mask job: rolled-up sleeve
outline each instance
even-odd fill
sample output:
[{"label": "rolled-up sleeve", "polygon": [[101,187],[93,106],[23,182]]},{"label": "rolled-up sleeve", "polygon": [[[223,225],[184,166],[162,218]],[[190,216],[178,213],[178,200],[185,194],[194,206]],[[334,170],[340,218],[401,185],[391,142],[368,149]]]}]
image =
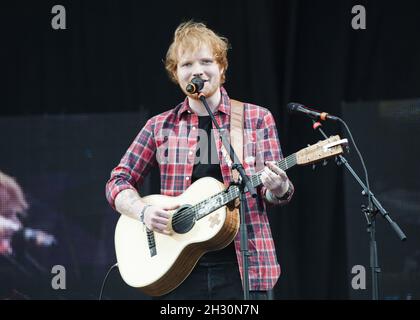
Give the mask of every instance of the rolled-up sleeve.
[{"label": "rolled-up sleeve", "polygon": [[115,209],[115,198],[120,192],[126,189],[132,189],[137,191],[136,186],[141,185],[149,172],[157,163],[155,155],[156,155],[156,146],[153,131],[153,117],[146,124],[139,133],[126,152],[117,167],[112,170],[110,178],[106,184],[106,197],[111,207]]}]

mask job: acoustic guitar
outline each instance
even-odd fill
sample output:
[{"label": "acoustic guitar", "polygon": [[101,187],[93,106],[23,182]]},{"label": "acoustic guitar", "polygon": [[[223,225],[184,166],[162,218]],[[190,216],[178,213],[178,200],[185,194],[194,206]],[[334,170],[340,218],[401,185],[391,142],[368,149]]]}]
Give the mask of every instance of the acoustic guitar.
[{"label": "acoustic guitar", "polygon": [[[204,177],[196,181],[179,196],[173,197],[162,195],[151,195],[143,197],[142,201],[147,204],[156,206],[184,204],[175,210],[169,212],[171,216],[170,225],[171,235],[166,235],[149,230],[139,221],[123,215],[119,218],[115,232],[115,246],[118,265],[121,276],[127,284],[138,289],[151,296],[159,296],[170,292],[182,283],[191,272],[201,256],[210,251],[219,250],[227,246],[235,237],[239,228],[239,213],[234,200],[239,197],[239,188],[235,184],[228,187],[211,177]],[[343,153],[343,146],[347,146],[347,139],[342,139],[337,135],[305,148],[277,162],[276,165],[285,171],[296,165],[308,165]],[[253,186],[258,187],[261,183],[260,172],[250,177]]]}]

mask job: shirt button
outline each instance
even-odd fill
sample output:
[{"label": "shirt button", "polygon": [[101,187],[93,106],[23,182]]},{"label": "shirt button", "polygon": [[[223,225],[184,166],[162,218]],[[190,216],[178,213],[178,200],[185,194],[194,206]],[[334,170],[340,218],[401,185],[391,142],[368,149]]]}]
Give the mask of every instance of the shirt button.
[{"label": "shirt button", "polygon": [[192,155],[194,153],[191,151],[189,151],[189,155]]},{"label": "shirt button", "polygon": [[196,128],[197,127],[193,126],[192,129],[195,130]]},{"label": "shirt button", "polygon": [[186,112],[191,113],[191,111],[189,110]]},{"label": "shirt button", "polygon": [[186,180],[188,181],[190,179],[187,175]]}]

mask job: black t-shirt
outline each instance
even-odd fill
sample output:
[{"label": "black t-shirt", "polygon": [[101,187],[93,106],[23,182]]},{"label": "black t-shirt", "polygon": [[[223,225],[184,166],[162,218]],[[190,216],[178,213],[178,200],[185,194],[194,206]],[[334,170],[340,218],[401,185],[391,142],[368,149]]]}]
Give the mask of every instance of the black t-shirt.
[{"label": "black t-shirt", "polygon": [[[203,130],[207,133],[208,148],[203,147],[204,144],[197,143],[196,158],[202,159],[206,159],[207,163],[203,160],[196,163],[193,168],[192,179],[191,183],[203,177],[212,177],[223,183],[223,180],[219,160],[217,154],[217,150],[213,136],[211,131],[212,127],[212,122],[210,116],[199,116],[199,129]],[[233,240],[228,246],[220,250],[207,253],[200,259],[200,263],[229,262],[236,261],[236,254]],[[213,157],[210,156],[213,152]],[[213,158],[213,164],[211,160]]]}]

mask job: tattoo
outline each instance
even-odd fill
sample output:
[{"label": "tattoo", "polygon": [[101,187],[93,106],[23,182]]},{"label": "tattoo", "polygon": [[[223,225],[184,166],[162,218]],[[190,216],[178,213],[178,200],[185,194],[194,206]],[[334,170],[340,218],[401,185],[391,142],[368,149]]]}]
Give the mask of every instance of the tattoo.
[{"label": "tattoo", "polygon": [[137,218],[141,208],[141,199],[139,195],[133,190],[129,189],[121,191],[117,196],[116,199],[115,204],[117,211],[123,214],[136,219]]},{"label": "tattoo", "polygon": [[134,193],[130,193],[126,196],[128,197],[127,199],[127,203],[128,201],[129,205],[133,206],[135,203],[136,202],[139,200],[139,196]]}]

